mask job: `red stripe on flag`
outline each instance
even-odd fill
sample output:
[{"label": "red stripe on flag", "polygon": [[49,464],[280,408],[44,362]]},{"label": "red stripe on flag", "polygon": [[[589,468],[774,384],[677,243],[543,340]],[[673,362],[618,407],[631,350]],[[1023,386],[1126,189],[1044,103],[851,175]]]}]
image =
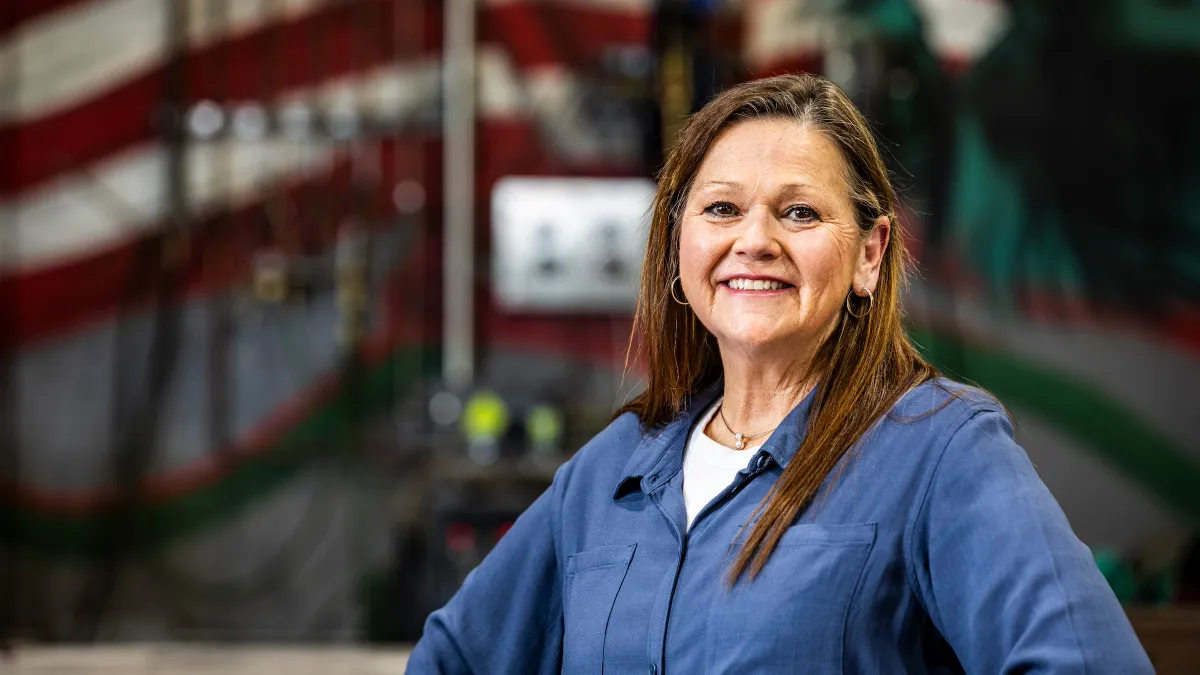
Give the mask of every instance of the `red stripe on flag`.
[{"label": "red stripe on flag", "polygon": [[72,6],[94,1],[96,0],[4,0],[5,7],[0,11],[0,39],[4,39],[10,31],[24,23]]},{"label": "red stripe on flag", "polygon": [[[390,0],[364,0],[333,5],[315,13],[271,25],[191,52],[182,63],[186,101],[271,99],[284,92],[322,83],[395,60],[417,43],[426,26],[415,22],[414,15],[402,15],[395,10],[400,6],[412,8],[412,3],[398,4]],[[9,197],[79,165],[95,162],[155,137],[174,71],[166,64],[139,77],[121,83],[101,96],[36,120],[0,126],[0,148],[7,149],[0,167],[0,197]]]}]

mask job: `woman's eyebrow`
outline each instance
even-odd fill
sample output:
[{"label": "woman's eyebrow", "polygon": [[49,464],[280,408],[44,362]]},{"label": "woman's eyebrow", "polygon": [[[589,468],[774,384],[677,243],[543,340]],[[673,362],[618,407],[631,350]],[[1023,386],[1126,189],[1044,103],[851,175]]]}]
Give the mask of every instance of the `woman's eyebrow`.
[{"label": "woman's eyebrow", "polygon": [[788,182],[779,186],[779,191],[802,191],[814,189],[815,186],[810,182]]},{"label": "woman's eyebrow", "polygon": [[[791,181],[774,186],[772,193],[777,196],[790,196],[798,193],[811,194],[822,190],[811,181]],[[744,184],[735,180],[708,180],[695,185],[694,192],[698,193],[715,190],[727,190],[740,191],[744,190]]]},{"label": "woman's eyebrow", "polygon": [[[735,180],[708,180],[698,184],[696,188],[700,189],[715,186],[740,188],[744,184]],[[792,181],[778,185],[778,190],[810,189],[814,187],[813,183],[809,181]]]},{"label": "woman's eyebrow", "polygon": [[735,181],[713,180],[709,180],[699,184],[696,188],[703,189],[711,187],[727,187],[738,188],[742,187],[742,183]]}]

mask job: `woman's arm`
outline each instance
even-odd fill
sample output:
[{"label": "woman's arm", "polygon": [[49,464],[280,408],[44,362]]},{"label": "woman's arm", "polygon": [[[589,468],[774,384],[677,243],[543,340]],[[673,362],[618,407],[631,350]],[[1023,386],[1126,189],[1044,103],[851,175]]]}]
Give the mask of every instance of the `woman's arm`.
[{"label": "woman's arm", "polygon": [[444,607],[431,614],[425,625],[424,633],[411,655],[406,672],[414,675],[435,674],[456,675],[502,673],[560,673],[563,628],[559,566],[554,540],[556,511],[553,485],[523,513],[481,564],[468,575],[462,587]]},{"label": "woman's arm", "polygon": [[1014,443],[1008,418],[995,409],[967,412],[967,418],[950,436],[908,530],[911,582],[931,618],[968,673],[1119,673],[1134,675],[1155,672],[1117,600],[1097,568],[1088,548],[1075,537],[1062,511],[1036,473],[1025,452]]}]

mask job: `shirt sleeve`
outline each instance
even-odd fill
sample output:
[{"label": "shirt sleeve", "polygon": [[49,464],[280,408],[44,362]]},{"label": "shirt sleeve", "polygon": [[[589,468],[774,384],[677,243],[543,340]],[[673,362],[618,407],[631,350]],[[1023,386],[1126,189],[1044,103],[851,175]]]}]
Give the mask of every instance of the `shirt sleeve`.
[{"label": "shirt sleeve", "polygon": [[915,589],[932,621],[968,673],[1097,673],[1150,674],[1154,671],[1121,606],[1097,568],[1088,548],[1074,535],[1062,510],[1039,477],[1024,451],[1013,441],[1010,420],[997,410],[976,410],[951,434],[910,526],[910,571]]},{"label": "shirt sleeve", "polygon": [[460,589],[444,607],[432,613],[426,622],[423,633],[409,659],[406,672],[415,675],[456,675],[502,673],[560,673],[561,664],[563,621],[559,565],[554,541],[555,495],[553,485],[523,513],[477,568],[471,571]]}]

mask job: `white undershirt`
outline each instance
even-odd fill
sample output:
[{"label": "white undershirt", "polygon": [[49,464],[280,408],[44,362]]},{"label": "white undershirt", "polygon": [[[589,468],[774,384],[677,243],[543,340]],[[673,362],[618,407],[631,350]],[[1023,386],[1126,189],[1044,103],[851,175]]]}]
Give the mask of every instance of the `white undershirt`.
[{"label": "white undershirt", "polygon": [[722,445],[709,437],[703,432],[721,403],[719,398],[703,416],[692,432],[685,448],[683,466],[683,489],[689,530],[698,513],[714,498],[732,483],[737,473],[747,467],[760,445],[738,450]]}]

